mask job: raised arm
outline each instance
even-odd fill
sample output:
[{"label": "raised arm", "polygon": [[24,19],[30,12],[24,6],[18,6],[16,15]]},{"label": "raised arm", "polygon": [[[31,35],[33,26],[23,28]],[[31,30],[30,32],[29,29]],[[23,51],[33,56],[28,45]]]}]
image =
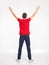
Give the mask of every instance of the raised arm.
[{"label": "raised arm", "polygon": [[36,10],[32,15],[30,18],[32,19],[35,15],[39,9],[39,5],[36,9]]},{"label": "raised arm", "polygon": [[13,13],[15,12],[13,12],[11,7],[9,7],[9,9],[14,17],[17,19],[19,18]]}]

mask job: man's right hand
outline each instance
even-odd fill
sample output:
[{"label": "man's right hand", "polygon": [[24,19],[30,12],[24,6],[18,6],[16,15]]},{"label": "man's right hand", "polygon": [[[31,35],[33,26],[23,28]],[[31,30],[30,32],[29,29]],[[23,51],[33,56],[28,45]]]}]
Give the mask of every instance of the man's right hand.
[{"label": "man's right hand", "polygon": [[18,19],[18,18],[15,14],[10,6],[9,5],[9,9],[14,17],[17,19]]},{"label": "man's right hand", "polygon": [[12,9],[9,5],[9,10],[12,11]]}]

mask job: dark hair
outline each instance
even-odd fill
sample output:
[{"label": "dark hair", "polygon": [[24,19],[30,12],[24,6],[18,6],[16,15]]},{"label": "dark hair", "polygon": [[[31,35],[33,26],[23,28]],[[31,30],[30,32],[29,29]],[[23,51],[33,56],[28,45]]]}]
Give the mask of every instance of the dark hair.
[{"label": "dark hair", "polygon": [[23,13],[22,16],[24,18],[28,17],[27,16],[27,13]]}]

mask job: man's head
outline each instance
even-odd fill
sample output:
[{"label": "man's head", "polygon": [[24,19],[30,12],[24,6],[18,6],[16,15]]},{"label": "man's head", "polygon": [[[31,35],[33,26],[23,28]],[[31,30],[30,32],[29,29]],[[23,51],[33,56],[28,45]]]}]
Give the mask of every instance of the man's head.
[{"label": "man's head", "polygon": [[22,18],[27,18],[27,13],[23,13],[22,16]]}]

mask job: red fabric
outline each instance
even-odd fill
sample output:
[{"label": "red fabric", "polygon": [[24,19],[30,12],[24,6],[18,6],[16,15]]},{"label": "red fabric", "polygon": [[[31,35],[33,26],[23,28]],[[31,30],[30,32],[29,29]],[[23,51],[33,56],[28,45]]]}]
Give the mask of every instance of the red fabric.
[{"label": "red fabric", "polygon": [[32,18],[22,19],[18,18],[19,23],[20,33],[18,34],[22,35],[26,34],[29,35],[30,34],[29,27],[29,22],[31,19]]}]

